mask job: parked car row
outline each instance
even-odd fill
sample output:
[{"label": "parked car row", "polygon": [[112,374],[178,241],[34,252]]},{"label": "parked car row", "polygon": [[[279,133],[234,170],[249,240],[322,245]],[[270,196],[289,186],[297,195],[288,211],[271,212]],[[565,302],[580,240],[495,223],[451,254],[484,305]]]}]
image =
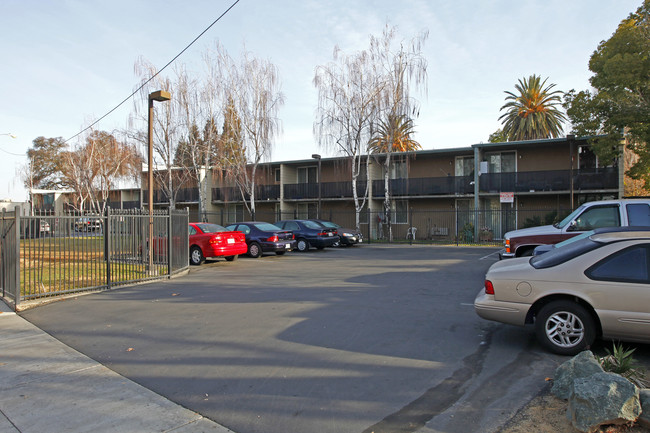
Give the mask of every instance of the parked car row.
[{"label": "parked car row", "polygon": [[225,227],[216,224],[204,223],[190,223],[189,228],[190,260],[191,265],[198,265],[204,262],[206,258],[224,257],[230,261],[234,260],[241,254],[247,254],[253,258],[257,258],[266,253],[273,253],[277,255],[283,255],[288,251],[297,250],[303,252],[308,250],[312,247],[319,249],[337,246],[350,246],[362,242],[363,238],[361,233],[356,230],[344,228],[334,223],[323,220],[283,220],[272,224],[267,222],[251,221],[233,223]]}]

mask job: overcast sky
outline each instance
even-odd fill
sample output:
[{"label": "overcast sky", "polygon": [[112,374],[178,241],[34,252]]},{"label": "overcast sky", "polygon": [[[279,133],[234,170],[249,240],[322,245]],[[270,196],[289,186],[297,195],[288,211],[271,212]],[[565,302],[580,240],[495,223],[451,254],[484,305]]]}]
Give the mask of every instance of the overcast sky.
[{"label": "overcast sky", "polygon": [[[537,73],[563,91],[589,88],[588,60],[600,41],[610,38],[619,23],[642,4],[641,0],[498,0],[490,1],[444,0],[242,0],[175,62],[194,67],[200,63],[200,55],[218,39],[233,57],[238,57],[243,45],[256,56],[270,59],[279,69],[286,103],[280,113],[284,131],[276,141],[271,160],[308,159],[315,151],[325,156],[335,156],[316,146],[312,131],[317,95],[312,83],[315,67],[331,61],[335,44],[348,54],[369,47],[369,34],[380,35],[386,23],[397,26],[402,39],[410,39],[425,29],[430,32],[424,49],[428,62],[428,95],[415,95],[423,105],[416,123],[417,139],[425,149],[464,147],[483,142],[501,125],[498,121],[506,90],[513,90],[518,79]],[[232,4],[235,0],[1,0],[0,5],[1,26],[0,133],[0,143],[0,199],[27,200],[18,172],[26,162],[26,152],[37,136],[70,138],[94,120],[106,114],[135,89],[134,63],[141,55],[160,69]],[[94,128],[108,131],[124,127],[134,102],[129,101]]]}]

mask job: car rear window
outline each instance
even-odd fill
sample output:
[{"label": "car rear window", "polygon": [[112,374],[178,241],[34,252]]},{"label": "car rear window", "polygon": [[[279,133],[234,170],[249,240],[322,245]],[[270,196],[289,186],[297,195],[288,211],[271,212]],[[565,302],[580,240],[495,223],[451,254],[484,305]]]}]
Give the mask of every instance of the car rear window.
[{"label": "car rear window", "polygon": [[200,224],[196,224],[201,230],[202,232],[207,233],[211,233],[228,231],[227,229],[217,224],[202,223]]},{"label": "car rear window", "polygon": [[268,223],[257,223],[256,222],[255,227],[262,231],[273,232],[278,231],[282,231],[282,229],[275,225]]},{"label": "car rear window", "polygon": [[555,248],[548,252],[531,258],[530,263],[534,268],[538,269],[549,268],[566,262],[578,256],[595,249],[603,245],[602,243],[596,242],[589,238],[585,238],[571,243],[567,244],[560,248]]},{"label": "car rear window", "polygon": [[308,228],[318,230],[322,229],[323,227],[319,224],[313,221],[304,221],[303,224]]}]

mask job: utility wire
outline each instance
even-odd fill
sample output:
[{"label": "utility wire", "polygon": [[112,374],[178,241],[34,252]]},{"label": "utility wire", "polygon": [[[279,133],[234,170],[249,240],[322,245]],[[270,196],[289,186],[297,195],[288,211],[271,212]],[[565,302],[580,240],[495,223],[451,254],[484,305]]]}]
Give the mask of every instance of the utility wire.
[{"label": "utility wire", "polygon": [[139,87],[123,100],[115,107],[78,133],[65,140],[66,143],[82,134],[97,124],[116,110],[135,95],[145,86],[169,66],[187,50],[211,28],[227,14],[241,0],[235,0],[228,9],[227,9],[182,50],[163,67],[147,80]]}]

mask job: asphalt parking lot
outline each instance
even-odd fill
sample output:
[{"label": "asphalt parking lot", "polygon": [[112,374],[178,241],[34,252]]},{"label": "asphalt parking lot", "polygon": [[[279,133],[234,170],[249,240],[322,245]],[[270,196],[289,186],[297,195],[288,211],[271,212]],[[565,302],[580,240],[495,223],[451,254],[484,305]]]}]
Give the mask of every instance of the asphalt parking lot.
[{"label": "asphalt parking lot", "polygon": [[475,315],[472,304],[488,267],[498,259],[493,248],[481,248],[375,245],[267,256],[257,259],[242,257],[234,262],[212,261],[181,278],[74,298],[30,310],[20,314],[61,341],[140,384],[239,433],[358,432],[436,432],[495,431],[548,385],[545,380],[565,358],[547,353],[537,345],[532,330],[486,322]]}]

